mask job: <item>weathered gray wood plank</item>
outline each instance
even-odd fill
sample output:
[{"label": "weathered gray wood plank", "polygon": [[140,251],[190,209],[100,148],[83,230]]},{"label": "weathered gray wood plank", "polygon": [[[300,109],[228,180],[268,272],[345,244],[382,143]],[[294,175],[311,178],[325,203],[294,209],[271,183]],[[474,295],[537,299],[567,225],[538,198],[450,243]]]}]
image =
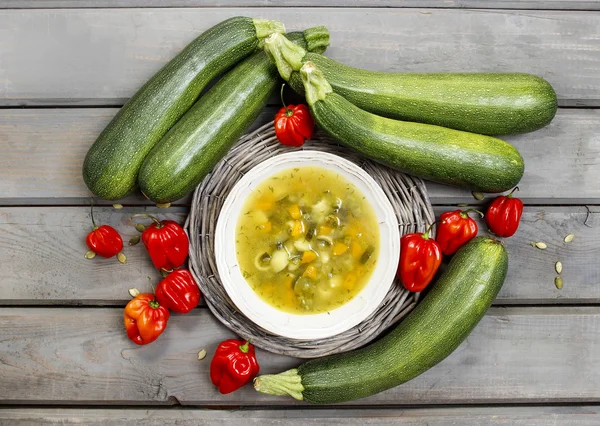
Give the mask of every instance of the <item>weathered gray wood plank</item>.
[{"label": "weathered gray wood plank", "polygon": [[600,414],[597,406],[570,407],[566,406],[538,406],[534,407],[486,407],[450,408],[340,409],[297,409],[275,410],[238,410],[234,411],[195,409],[180,409],[176,410],[156,408],[150,409],[55,409],[51,408],[21,409],[0,409],[0,425],[20,426],[25,425],[29,426],[58,424],[63,425],[120,425],[133,422],[137,425],[154,426],[201,426],[227,422],[269,426],[286,425],[417,425],[439,426],[446,425],[476,426],[485,425],[528,426],[564,425],[594,426],[600,423]]},{"label": "weathered gray wood plank", "polygon": [[329,56],[345,63],[370,69],[396,71],[522,71],[544,76],[556,89],[562,105],[600,106],[600,14],[590,12],[430,9],[284,8],[164,8],[160,9],[67,9],[0,10],[0,59],[0,105],[120,105],[145,81],[198,34],[222,20],[235,15],[250,15],[284,20],[290,29],[325,24],[333,34]]},{"label": "weathered gray wood plank", "polygon": [[0,0],[0,8],[89,8],[176,7],[277,7],[281,6],[294,7],[395,7],[442,8],[507,9],[529,9],[586,10],[600,10],[600,6],[598,0],[527,0],[523,1],[515,0],[330,0],[326,2],[315,0],[245,0],[241,1],[233,0],[175,0],[171,1],[165,0]]},{"label": "weathered gray wood plank", "polygon": [[[167,404],[177,402],[201,406],[278,405],[296,404],[292,399],[258,394],[250,386],[228,395],[220,395],[209,382],[208,372],[211,356],[218,342],[233,335],[217,322],[207,310],[199,309],[187,316],[173,316],[165,333],[156,344],[139,347],[128,341],[123,330],[122,310],[118,308],[79,308],[63,309],[41,308],[0,308],[0,382],[0,403],[87,404]],[[408,383],[377,395],[354,402],[350,405],[480,404],[491,403],[596,403],[600,401],[600,308],[493,308],[463,344],[443,362]],[[257,351],[263,374],[277,372],[297,365],[298,360]],[[197,361],[197,351],[203,348],[210,353],[204,361]]]},{"label": "weathered gray wood plank", "polygon": [[[10,109],[0,110],[0,144],[3,148],[3,154],[0,158],[0,205],[88,204],[90,194],[81,177],[81,167],[86,152],[102,129],[118,110],[112,108],[88,109]],[[504,138],[520,150],[526,162],[525,175],[520,185],[521,190],[519,194],[528,204],[600,204],[600,188],[597,184],[600,170],[600,110],[560,109],[556,118],[549,126],[534,133]],[[433,204],[452,204],[468,202],[476,202],[468,191],[435,184],[427,184]],[[253,127],[266,122],[272,118],[277,109],[267,108]],[[149,203],[140,195],[124,201],[131,204]],[[179,203],[189,203],[189,197]]]},{"label": "weathered gray wood plank", "polygon": [[[58,304],[123,305],[129,300],[128,288],[150,289],[146,276],[159,280],[160,276],[154,269],[142,244],[123,248],[128,260],[124,266],[114,259],[84,259],[83,255],[87,250],[84,239],[91,226],[88,208],[77,207],[43,208],[12,207],[0,209],[0,277],[0,305]],[[600,303],[600,275],[596,261],[600,256],[600,220],[597,213],[591,215],[587,223],[590,227],[583,225],[587,215],[584,207],[527,207],[518,234],[505,241],[510,254],[509,274],[496,304],[527,304]],[[159,210],[138,208],[115,210],[111,208],[96,208],[97,223],[107,223],[115,227],[127,242],[131,236],[140,234],[131,226],[130,216],[137,212]],[[554,264],[558,259],[563,263],[564,288],[560,291],[554,287]],[[186,211],[182,208],[171,208],[168,217],[182,221]],[[544,241],[548,246],[548,250],[535,249],[528,244],[532,241]],[[563,237],[571,233],[577,235],[571,244],[564,243]],[[436,213],[455,208],[449,207],[438,207]],[[480,220],[480,230],[485,233],[486,227]]]}]

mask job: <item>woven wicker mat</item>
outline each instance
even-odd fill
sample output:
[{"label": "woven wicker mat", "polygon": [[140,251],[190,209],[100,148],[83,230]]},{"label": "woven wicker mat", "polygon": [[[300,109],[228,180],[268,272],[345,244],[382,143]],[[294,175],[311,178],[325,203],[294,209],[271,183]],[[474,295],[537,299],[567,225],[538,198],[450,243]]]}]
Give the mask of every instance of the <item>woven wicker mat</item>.
[{"label": "woven wicker mat", "polygon": [[214,252],[214,232],[219,214],[226,197],[237,182],[247,171],[272,156],[292,151],[304,149],[326,151],[340,156],[357,164],[368,172],[379,184],[392,204],[398,219],[400,235],[415,232],[423,232],[427,225],[434,221],[434,214],[422,179],[403,174],[371,161],[365,160],[346,148],[318,133],[300,149],[282,145],[276,139],[272,121],[253,132],[243,136],[224,158],[196,189],[186,227],[190,240],[190,269],[197,281],[210,310],[222,323],[244,339],[249,339],[258,347],[275,353],[304,358],[313,358],[346,351],[362,346],[374,339],[385,330],[398,322],[413,309],[417,302],[419,294],[407,292],[396,279],[384,300],[375,312],[358,325],[340,334],[327,338],[315,340],[296,340],[276,335],[261,328],[239,312],[226,293],[219,279]]}]

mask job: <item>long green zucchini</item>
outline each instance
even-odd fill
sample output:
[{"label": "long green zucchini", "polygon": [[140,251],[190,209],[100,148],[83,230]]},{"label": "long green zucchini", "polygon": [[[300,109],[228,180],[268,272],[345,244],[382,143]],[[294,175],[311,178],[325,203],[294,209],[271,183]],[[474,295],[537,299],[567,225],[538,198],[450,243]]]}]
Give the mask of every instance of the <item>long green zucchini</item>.
[{"label": "long green zucchini", "polygon": [[475,191],[495,193],[505,191],[515,186],[520,180],[524,171],[524,162],[519,152],[510,144],[494,137],[465,132],[427,124],[398,121],[378,116],[360,109],[333,91],[321,72],[310,62],[306,62],[301,69],[306,98],[315,121],[324,132],[342,144],[360,153],[364,156],[401,171],[440,183],[462,187]]},{"label": "long green zucchini", "polygon": [[212,27],[193,41],[138,90],[106,127],[89,150],[83,163],[83,178],[89,189],[97,196],[111,200],[123,198],[135,190],[139,167],[152,148],[192,105],[210,81],[259,48],[262,39],[274,32],[284,32],[282,22],[235,16]]},{"label": "long green zucchini", "polygon": [[480,321],[503,285],[508,266],[508,257],[503,245],[496,240],[486,237],[478,237],[472,240],[455,254],[446,270],[432,289],[417,306],[394,330],[378,341],[364,348],[351,352],[309,361],[294,369],[275,375],[265,375],[255,378],[254,388],[261,392],[276,395],[289,395],[297,399],[317,404],[331,404],[363,398],[399,385],[421,374],[441,361],[454,351]]},{"label": "long green zucchini", "polygon": [[[142,193],[148,198],[158,203],[168,203],[183,197],[191,192],[222,158],[237,140],[256,119],[266,104],[267,100],[281,83],[275,66],[269,59],[264,52],[260,51],[244,61],[231,71],[204,95],[156,145],[148,155],[141,166],[138,181]],[[329,43],[329,32],[323,27],[315,27],[302,32],[288,34],[290,39],[302,46],[323,52]]]},{"label": "long green zucchini", "polygon": [[301,78],[298,72],[303,63],[311,61],[322,71],[335,92],[362,109],[385,117],[431,124],[487,135],[499,135],[529,132],[545,126],[554,118],[557,108],[557,98],[552,86],[542,78],[526,73],[400,73],[378,72],[354,68],[340,63],[319,54],[308,52],[292,44],[283,36],[275,35],[266,40],[265,49],[278,65],[283,77],[296,92],[304,94]]}]

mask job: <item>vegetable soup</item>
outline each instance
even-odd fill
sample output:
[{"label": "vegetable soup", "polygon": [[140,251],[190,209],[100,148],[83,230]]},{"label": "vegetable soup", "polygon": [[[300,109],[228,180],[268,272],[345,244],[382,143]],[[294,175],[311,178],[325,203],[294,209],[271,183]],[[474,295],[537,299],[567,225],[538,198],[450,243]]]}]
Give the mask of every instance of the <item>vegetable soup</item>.
[{"label": "vegetable soup", "polygon": [[319,167],[306,166],[282,171],[261,182],[246,200],[236,227],[236,252],[241,272],[248,283],[263,300],[280,310],[296,314],[322,313],[335,309],[355,297],[364,286],[375,268],[379,247],[379,228],[375,212],[362,192],[353,184],[336,172]]}]

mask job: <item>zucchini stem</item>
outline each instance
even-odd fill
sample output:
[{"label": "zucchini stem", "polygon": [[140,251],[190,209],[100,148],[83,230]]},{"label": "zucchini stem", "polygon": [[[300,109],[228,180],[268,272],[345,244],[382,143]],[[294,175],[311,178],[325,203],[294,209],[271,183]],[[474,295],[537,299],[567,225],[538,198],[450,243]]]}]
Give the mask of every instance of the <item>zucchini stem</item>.
[{"label": "zucchini stem", "polygon": [[313,27],[304,30],[304,38],[307,44],[307,48],[308,52],[312,52],[316,53],[321,54],[325,52],[330,43],[330,34],[325,26],[319,26]]},{"label": "zucchini stem", "polygon": [[306,54],[306,50],[287,39],[285,36],[279,33],[274,33],[264,40],[264,50],[270,58],[276,65],[281,76],[284,80],[288,81],[293,71],[297,71],[301,68],[303,64],[302,60]]},{"label": "zucchini stem", "polygon": [[275,33],[285,33],[285,27],[282,21],[276,20],[269,20],[257,18],[253,18],[252,20],[256,32],[256,36],[259,40],[267,37]]},{"label": "zucchini stem", "polygon": [[303,400],[302,392],[304,391],[304,387],[301,382],[301,377],[298,373],[298,369],[291,369],[280,374],[260,375],[254,379],[254,388],[259,392],[272,395],[277,395],[279,396],[288,395],[298,400]]},{"label": "zucchini stem", "polygon": [[300,73],[305,90],[305,96],[308,103],[311,106],[318,101],[325,100],[327,94],[332,93],[333,91],[331,86],[323,74],[311,61],[307,61],[300,69]]}]

